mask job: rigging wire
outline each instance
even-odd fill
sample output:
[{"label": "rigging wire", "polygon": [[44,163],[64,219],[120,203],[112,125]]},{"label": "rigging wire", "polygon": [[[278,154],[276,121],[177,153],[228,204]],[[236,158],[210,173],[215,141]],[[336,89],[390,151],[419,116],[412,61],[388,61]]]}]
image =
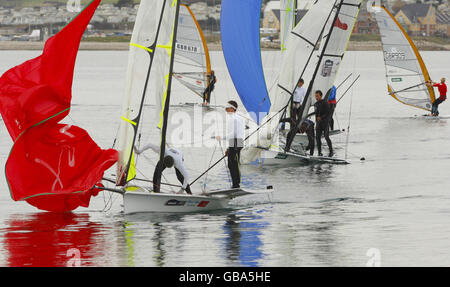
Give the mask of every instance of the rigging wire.
[{"label": "rigging wire", "polygon": [[[348,148],[350,132],[350,128],[352,111],[352,107],[354,90],[354,85],[352,85],[351,88],[352,90],[350,99],[349,116],[348,122],[347,133],[345,149],[345,158],[347,161],[348,155]],[[358,53],[355,53],[354,60],[354,65],[353,69],[355,72],[356,66],[356,54]],[[360,75],[357,76],[356,80],[359,79]]]}]

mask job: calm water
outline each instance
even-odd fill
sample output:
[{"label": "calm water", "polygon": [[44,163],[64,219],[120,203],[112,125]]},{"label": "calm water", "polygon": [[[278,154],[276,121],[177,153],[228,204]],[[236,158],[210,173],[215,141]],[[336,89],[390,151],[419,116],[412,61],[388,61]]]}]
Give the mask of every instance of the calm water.
[{"label": "calm water", "polygon": [[[379,263],[383,266],[450,265],[450,202],[448,169],[450,160],[450,119],[433,120],[413,117],[423,112],[402,105],[386,95],[382,52],[348,52],[339,75],[338,83],[350,73],[361,74],[359,82],[339,105],[337,115],[340,127],[345,129],[349,124],[349,113],[351,109],[348,156],[352,164],[346,166],[320,165],[274,168],[243,167],[244,186],[274,185],[276,191],[272,198],[253,198],[236,200],[229,210],[206,214],[172,215],[122,215],[121,197],[101,194],[93,200],[90,208],[78,210],[71,214],[54,214],[38,211],[24,203],[11,201],[4,177],[0,177],[0,266],[66,266],[79,257],[83,266],[364,266],[368,263]],[[77,64],[72,112],[68,121],[87,129],[96,142],[105,149],[111,147],[119,124],[118,113],[122,95],[127,58],[127,52],[80,52]],[[223,104],[230,98],[237,98],[220,53],[213,53],[213,64],[219,79],[215,96],[216,104]],[[448,75],[449,52],[422,52],[433,79]],[[1,51],[0,56],[0,72],[39,54],[35,52]],[[186,152],[186,162],[193,174],[198,173],[198,167],[208,163],[214,150],[194,149]],[[0,124],[0,173],[4,174],[4,165],[12,143],[4,125]],[[263,58],[268,86],[275,82],[276,66],[279,61],[273,52],[265,52]],[[173,103],[195,102],[199,100],[175,83]],[[228,180],[225,167],[221,165],[210,174],[211,185],[224,185]],[[450,115],[450,104],[446,102],[440,108],[441,115]],[[344,156],[345,137],[339,139],[339,155]],[[152,169],[144,169],[144,176],[151,176]],[[209,156],[201,162],[197,158],[205,153]],[[184,111],[191,113],[193,109],[184,107]],[[358,160],[364,156],[367,161]]]}]

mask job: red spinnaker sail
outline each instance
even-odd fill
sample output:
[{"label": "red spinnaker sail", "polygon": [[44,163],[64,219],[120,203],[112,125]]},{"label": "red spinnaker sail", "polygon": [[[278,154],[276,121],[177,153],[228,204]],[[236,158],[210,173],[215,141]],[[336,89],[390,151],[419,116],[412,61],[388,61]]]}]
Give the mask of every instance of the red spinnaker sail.
[{"label": "red spinnaker sail", "polygon": [[104,172],[116,162],[118,157],[117,152],[113,150],[102,151],[84,130],[77,127],[59,124],[59,121],[66,117],[70,109],[73,72],[81,38],[101,0],[93,0],[75,19],[56,35],[48,40],[42,55],[9,70],[0,79],[0,112],[14,142],[5,170],[12,198],[16,200],[24,200],[42,210],[63,212],[73,210],[80,206],[88,207],[91,196],[99,192],[92,187],[101,182]]}]

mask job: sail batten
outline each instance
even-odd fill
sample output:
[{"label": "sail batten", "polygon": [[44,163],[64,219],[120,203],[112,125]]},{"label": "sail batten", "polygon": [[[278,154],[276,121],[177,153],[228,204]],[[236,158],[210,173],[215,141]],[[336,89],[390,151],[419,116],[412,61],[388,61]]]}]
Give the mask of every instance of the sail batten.
[{"label": "sail batten", "polygon": [[377,7],[379,11],[375,13],[378,26],[380,30],[386,73],[388,92],[392,97],[403,104],[429,111],[431,110],[431,105],[435,99],[435,94],[432,87],[428,87],[424,84],[430,80],[429,74],[421,56],[414,43],[398,21],[395,18],[385,7]]}]

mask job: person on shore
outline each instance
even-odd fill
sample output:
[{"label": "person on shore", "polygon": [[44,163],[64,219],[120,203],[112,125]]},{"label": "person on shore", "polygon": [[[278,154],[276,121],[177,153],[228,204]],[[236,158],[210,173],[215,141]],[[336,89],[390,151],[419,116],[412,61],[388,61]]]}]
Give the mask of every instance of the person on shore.
[{"label": "person on shore", "polygon": [[[240,158],[240,153],[243,147],[245,131],[245,127],[243,118],[239,116],[236,112],[238,108],[238,104],[234,101],[229,101],[226,106],[227,118],[227,130],[226,137],[222,139],[229,141],[228,142],[228,148],[226,152],[228,159],[228,166],[232,180],[232,188],[240,188],[241,177],[239,168]],[[221,136],[216,136],[217,140],[222,140]]]},{"label": "person on shore", "polygon": [[427,82],[427,86],[437,87],[440,95],[438,99],[437,99],[433,102],[432,107],[431,116],[437,116],[439,115],[438,106],[443,102],[446,100],[447,96],[446,97],[447,92],[447,88],[446,83],[445,85],[446,79],[444,78],[442,78],[440,82],[441,83],[437,83],[430,81]]},{"label": "person on shore", "polygon": [[329,137],[329,128],[330,108],[327,101],[323,100],[323,94],[319,89],[315,93],[316,103],[314,104],[316,120],[316,137],[318,152],[318,156],[323,156],[322,151],[321,138],[323,133],[326,140],[329,150],[329,157],[332,157],[334,154],[331,141]]},{"label": "person on shore", "polygon": [[207,87],[203,93],[203,104],[204,106],[208,106],[210,103],[211,99],[211,95],[215,88],[215,84],[217,83],[217,78],[216,78],[214,70],[212,70],[207,76],[207,82],[208,80]]},{"label": "person on shore", "polygon": [[306,151],[310,150],[309,151],[311,157],[314,153],[315,139],[315,133],[314,128],[315,130],[315,126],[314,122],[308,119],[306,119],[300,126],[299,130],[300,134],[306,133],[306,134],[308,138],[308,145],[305,150]]},{"label": "person on shore", "polygon": [[[165,169],[174,167],[178,180],[182,183],[182,187],[178,193],[179,194],[185,193],[192,195],[189,183],[189,175],[184,165],[184,159],[183,154],[180,150],[173,148],[166,148],[164,157],[163,161],[159,161],[156,166],[153,178],[153,191],[156,193],[160,193],[161,182],[162,174]],[[136,154],[140,154],[150,149],[159,154],[160,152],[160,148],[153,144],[149,143],[140,150],[136,148],[135,149]]]},{"label": "person on shore", "polygon": [[331,90],[330,94],[328,98],[328,102],[330,109],[330,117],[329,121],[330,129],[332,132],[334,129],[334,114],[336,107],[337,103],[336,98],[336,94],[337,90],[335,86],[334,85],[331,89]]}]

